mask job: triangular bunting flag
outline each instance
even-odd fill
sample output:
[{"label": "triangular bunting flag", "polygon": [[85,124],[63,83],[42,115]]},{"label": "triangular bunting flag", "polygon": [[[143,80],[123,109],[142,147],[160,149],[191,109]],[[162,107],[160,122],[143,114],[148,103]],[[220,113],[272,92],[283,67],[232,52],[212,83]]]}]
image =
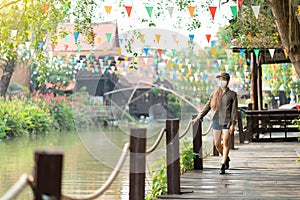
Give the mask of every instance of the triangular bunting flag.
[{"label": "triangular bunting flag", "polygon": [[175,56],[176,51],[177,50],[173,49],[170,51],[172,52],[172,56]]},{"label": "triangular bunting flag", "polygon": [[193,42],[194,38],[194,34],[190,34],[189,37],[191,44]]},{"label": "triangular bunting flag", "polygon": [[226,50],[226,54],[229,59],[230,56],[232,51],[230,50],[232,49],[226,49],[225,52]]},{"label": "triangular bunting flag", "polygon": [[112,9],[112,6],[104,6],[105,9],[107,14],[110,14]]},{"label": "triangular bunting flag", "polygon": [[25,46],[28,51],[30,47],[30,45],[32,43],[29,42],[25,42]]},{"label": "triangular bunting flag", "polygon": [[55,44],[51,44],[51,48],[53,52],[55,49]]},{"label": "triangular bunting flag", "polygon": [[132,9],[132,6],[125,6],[125,7],[128,17],[130,17]]},{"label": "triangular bunting flag", "polygon": [[117,47],[117,51],[119,56],[121,55],[121,48],[119,47]]},{"label": "triangular bunting flag", "polygon": [[172,18],[174,7],[167,7],[167,9],[171,18]]},{"label": "triangular bunting flag", "polygon": [[148,48],[144,48],[144,52],[147,57],[148,55],[148,51],[149,49]]},{"label": "triangular bunting flag", "polygon": [[217,7],[218,6],[209,6],[209,9],[211,13],[212,18],[214,21],[215,14]]},{"label": "triangular bunting flag", "polygon": [[256,56],[256,58],[258,58],[260,50],[261,49],[254,49],[254,52]]},{"label": "triangular bunting flag", "polygon": [[268,49],[271,56],[272,59],[274,57],[275,49]]},{"label": "triangular bunting flag", "polygon": [[241,58],[245,58],[245,55],[246,49],[240,49],[240,55],[243,57]]},{"label": "triangular bunting flag", "polygon": [[97,39],[98,44],[100,44],[102,39],[99,37]]},{"label": "triangular bunting flag", "polygon": [[78,41],[79,35],[79,32],[74,32],[74,35],[75,43],[79,42]]},{"label": "triangular bunting flag", "polygon": [[228,35],[226,34],[222,34],[222,38],[227,44],[228,42]]},{"label": "triangular bunting flag", "polygon": [[110,42],[110,41],[112,34],[110,33],[106,33],[106,37],[109,44]]},{"label": "triangular bunting flag", "polygon": [[213,39],[211,42],[211,46],[213,49],[216,43],[215,39],[214,41]]},{"label": "triangular bunting flag", "polygon": [[238,0],[238,8],[240,11],[242,4],[242,0]]},{"label": "triangular bunting flag", "polygon": [[144,40],[144,36],[146,35],[142,34],[138,37],[140,37],[140,41],[143,42]]},{"label": "triangular bunting flag", "polygon": [[49,4],[43,4],[43,9],[45,13],[47,13],[49,9],[50,5],[49,7]]},{"label": "triangular bunting flag", "polygon": [[148,14],[150,18],[151,18],[153,10],[153,6],[145,6]]},{"label": "triangular bunting flag", "polygon": [[206,34],[206,36],[208,43],[210,42],[211,34]]},{"label": "triangular bunting flag", "polygon": [[123,39],[121,38],[119,38],[120,45],[121,44],[123,43]]},{"label": "triangular bunting flag", "polygon": [[250,33],[248,33],[247,37],[250,42],[252,42],[252,37]]},{"label": "triangular bunting flag", "polygon": [[239,61],[239,66],[242,67],[243,65],[243,60],[241,58]]},{"label": "triangular bunting flag", "polygon": [[212,49],[211,52],[213,57],[215,58],[217,53],[217,50],[216,49]]},{"label": "triangular bunting flag", "polygon": [[158,43],[160,42],[161,35],[159,34],[155,34],[157,44]]},{"label": "triangular bunting flag", "polygon": [[162,55],[162,49],[157,49],[157,53],[158,52],[161,57]]},{"label": "triangular bunting flag", "polygon": [[67,51],[69,46],[70,45],[64,45],[65,47],[65,51]]},{"label": "triangular bunting flag", "polygon": [[82,48],[81,44],[80,46],[79,44],[77,47],[78,52],[80,53]]},{"label": "triangular bunting flag", "polygon": [[237,15],[237,6],[230,6],[231,10],[234,20],[236,19]]},{"label": "triangular bunting flag", "polygon": [[194,16],[195,6],[188,6],[188,9],[191,17],[193,18]]},{"label": "triangular bunting flag", "polygon": [[253,11],[256,18],[257,19],[258,19],[259,9],[260,11],[260,6],[251,6]]}]

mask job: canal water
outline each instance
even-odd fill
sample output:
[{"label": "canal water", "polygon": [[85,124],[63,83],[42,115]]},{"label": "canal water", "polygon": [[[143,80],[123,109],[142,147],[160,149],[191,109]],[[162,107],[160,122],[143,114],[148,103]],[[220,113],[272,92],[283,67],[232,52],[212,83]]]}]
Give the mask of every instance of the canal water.
[{"label": "canal water", "polygon": [[[0,141],[0,197],[14,184],[23,173],[32,174],[34,165],[34,150],[42,148],[58,148],[64,150],[64,155],[62,193],[80,198],[80,196],[92,193],[103,185],[113,170],[121,154],[124,144],[129,141],[129,134],[115,127],[109,127],[98,129],[84,129],[80,131],[55,133],[50,133],[33,137],[24,137],[12,139],[5,141]],[[116,179],[107,191],[98,199],[128,199],[129,191],[129,154],[125,163]],[[147,169],[150,169],[153,162],[165,156],[165,136],[157,148],[157,150],[147,156]],[[31,190],[28,186],[17,199],[33,199],[33,195]],[[147,138],[147,148],[150,148],[157,138],[159,132],[158,129]],[[147,171],[146,191],[150,191],[150,185],[151,181]]]}]

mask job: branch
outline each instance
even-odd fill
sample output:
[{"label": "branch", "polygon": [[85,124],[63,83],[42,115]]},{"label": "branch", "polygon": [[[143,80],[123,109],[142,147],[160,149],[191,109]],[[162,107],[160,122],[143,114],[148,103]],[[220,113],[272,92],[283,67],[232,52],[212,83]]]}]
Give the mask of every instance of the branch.
[{"label": "branch", "polygon": [[19,2],[22,0],[15,0],[17,1],[13,1],[9,3],[5,4],[0,7],[0,11],[1,10],[4,8]]}]

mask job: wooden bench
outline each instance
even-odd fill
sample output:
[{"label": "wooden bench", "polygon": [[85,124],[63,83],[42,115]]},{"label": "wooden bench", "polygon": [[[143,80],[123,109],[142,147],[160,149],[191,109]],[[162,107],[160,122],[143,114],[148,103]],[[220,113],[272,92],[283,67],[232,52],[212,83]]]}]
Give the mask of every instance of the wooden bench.
[{"label": "wooden bench", "polygon": [[246,127],[246,134],[249,141],[297,141],[300,136],[299,132],[299,128],[295,120],[299,118],[300,114],[298,110],[294,109],[288,110],[279,109],[273,110],[263,110],[259,111],[255,110],[247,110],[241,109],[246,115],[247,126]]}]

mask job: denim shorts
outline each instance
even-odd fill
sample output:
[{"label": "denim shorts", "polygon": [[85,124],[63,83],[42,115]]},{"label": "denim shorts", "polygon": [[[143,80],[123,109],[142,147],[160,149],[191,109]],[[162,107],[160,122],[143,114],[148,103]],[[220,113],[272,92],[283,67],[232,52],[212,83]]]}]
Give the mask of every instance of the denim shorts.
[{"label": "denim shorts", "polygon": [[213,121],[213,122],[212,126],[213,130],[217,130],[230,129],[226,126],[228,125],[220,125],[218,121]]},{"label": "denim shorts", "polygon": [[218,110],[215,114],[213,121],[213,122],[212,126],[213,130],[217,130],[230,129],[226,126],[228,125],[220,125],[219,122],[219,113]]}]

